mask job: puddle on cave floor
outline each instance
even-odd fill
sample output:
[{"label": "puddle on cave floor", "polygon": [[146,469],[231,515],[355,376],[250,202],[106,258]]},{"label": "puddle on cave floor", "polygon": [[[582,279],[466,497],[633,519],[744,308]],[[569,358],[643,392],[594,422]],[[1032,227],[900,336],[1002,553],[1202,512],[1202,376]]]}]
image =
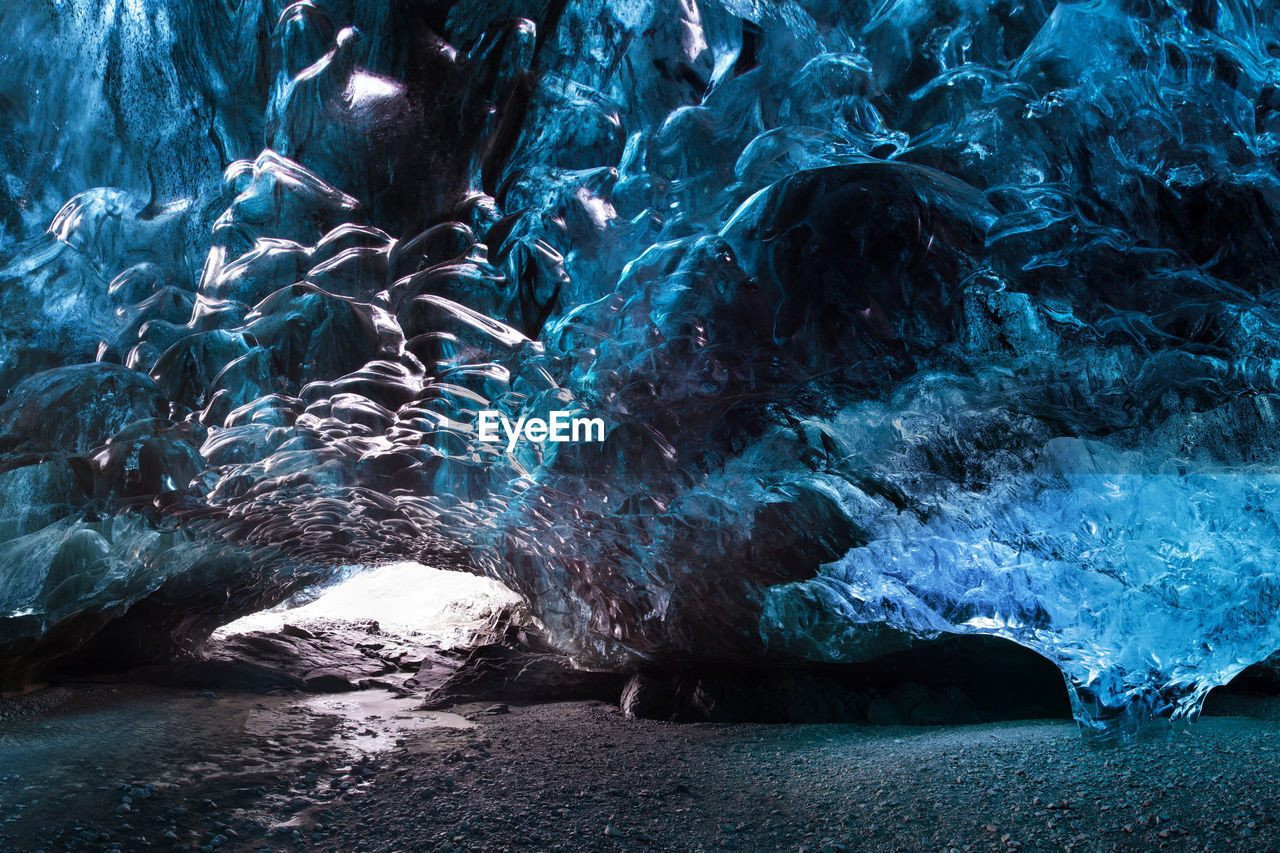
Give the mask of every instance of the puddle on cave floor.
[{"label": "puddle on cave floor", "polygon": [[[310,697],[291,707],[304,709],[311,714],[334,717],[341,722],[328,742],[336,748],[359,754],[366,754],[392,748],[408,733],[433,728],[470,729],[475,725],[461,715],[445,712],[416,711],[412,709],[422,701],[414,697],[398,697],[383,691],[371,690],[351,693],[323,695]],[[279,712],[266,711],[248,723],[252,729],[262,725],[269,729],[273,727]]]},{"label": "puddle on cave floor", "polygon": [[[277,696],[219,691],[213,699],[193,691],[134,685],[90,685],[52,688],[59,700],[57,706],[33,715],[7,719],[0,705],[0,850],[47,848],[50,828],[57,826],[74,841],[104,843],[114,834],[163,823],[158,833],[173,829],[172,805],[200,803],[206,792],[233,800],[204,806],[225,816],[234,811],[241,822],[253,811],[265,827],[279,824],[300,807],[299,795],[310,805],[366,783],[357,768],[362,758],[397,745],[408,735],[431,729],[460,732],[473,724],[456,714],[412,710],[416,701],[379,690],[320,696]],[[192,814],[193,823],[207,820]]]}]

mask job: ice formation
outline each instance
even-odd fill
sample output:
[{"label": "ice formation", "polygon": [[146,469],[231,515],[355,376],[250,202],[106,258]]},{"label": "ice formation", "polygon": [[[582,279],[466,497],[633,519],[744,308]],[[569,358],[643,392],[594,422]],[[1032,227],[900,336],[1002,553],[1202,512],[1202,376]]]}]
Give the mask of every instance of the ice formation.
[{"label": "ice formation", "polygon": [[[1152,718],[1194,716],[1207,691],[1280,647],[1278,419],[1280,220],[1280,14],[1270,2],[1150,0],[885,0],[572,0],[254,4],[65,1],[0,7],[0,266],[0,636],[13,682],[42,660],[96,643],[114,653],[161,654],[350,565],[410,560],[492,576],[527,598],[555,641],[589,664],[615,666],[646,659],[867,661],[939,633],[996,634],[1036,650],[1060,666],[1083,725],[1125,732]],[[606,420],[603,444],[488,444],[475,439],[478,411],[534,416],[561,409]]]}]

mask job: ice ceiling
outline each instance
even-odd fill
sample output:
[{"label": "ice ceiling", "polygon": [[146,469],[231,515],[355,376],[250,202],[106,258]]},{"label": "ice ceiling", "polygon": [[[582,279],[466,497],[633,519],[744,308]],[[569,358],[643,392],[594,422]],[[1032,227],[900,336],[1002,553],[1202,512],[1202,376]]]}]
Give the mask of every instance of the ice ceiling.
[{"label": "ice ceiling", "polygon": [[[604,0],[279,3],[65,0],[0,6],[0,638],[7,682],[22,681],[45,659],[96,644],[102,655],[162,655],[349,565],[411,560],[495,577],[528,599],[555,641],[589,664],[615,667],[645,659],[865,661],[939,633],[1000,635],[1040,652],[1062,668],[1082,723],[1121,730],[1153,717],[1194,715],[1207,691],[1278,648],[1280,293],[1280,14],[1270,2],[1190,2]],[[603,444],[482,444],[474,427],[481,408],[527,416],[565,409],[607,421]]]}]

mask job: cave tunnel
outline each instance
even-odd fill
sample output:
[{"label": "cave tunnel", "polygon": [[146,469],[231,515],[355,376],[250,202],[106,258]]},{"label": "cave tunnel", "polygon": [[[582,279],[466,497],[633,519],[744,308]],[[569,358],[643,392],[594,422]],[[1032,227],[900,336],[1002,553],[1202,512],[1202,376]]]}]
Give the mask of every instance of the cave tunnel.
[{"label": "cave tunnel", "polygon": [[[1248,762],[1268,767],[1280,644],[1279,307],[1280,12],[1264,1],[395,0],[0,2],[0,849],[948,849],[1150,848],[1270,849],[1280,814],[1246,804]],[[1083,768],[1098,793],[1078,793],[1066,767]],[[1167,792],[1199,773],[1200,800]]]}]

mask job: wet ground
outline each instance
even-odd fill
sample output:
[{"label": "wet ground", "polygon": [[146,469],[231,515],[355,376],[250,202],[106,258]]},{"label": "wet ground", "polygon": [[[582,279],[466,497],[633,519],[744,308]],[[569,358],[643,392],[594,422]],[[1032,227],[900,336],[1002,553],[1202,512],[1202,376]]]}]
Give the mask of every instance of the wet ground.
[{"label": "wet ground", "polygon": [[54,687],[49,695],[8,702],[7,718],[0,722],[0,850],[131,849],[146,847],[199,849],[222,837],[215,845],[232,850],[273,831],[291,841],[297,812],[366,785],[365,763],[428,729],[463,730],[473,724],[454,713],[413,711],[414,702],[381,690],[316,696],[175,690],[135,685]]},{"label": "wet ground", "polygon": [[685,725],[625,719],[614,706],[598,702],[459,706],[456,713],[423,712],[381,690],[316,697],[197,692],[146,687],[89,685],[57,689],[2,705],[0,723],[0,850],[315,850],[319,851],[600,850],[1016,851],[1280,850],[1280,715],[1275,701],[1218,702],[1219,715],[1121,747],[1101,748],[1084,743],[1069,721],[1036,721],[914,728],[837,725]]}]

